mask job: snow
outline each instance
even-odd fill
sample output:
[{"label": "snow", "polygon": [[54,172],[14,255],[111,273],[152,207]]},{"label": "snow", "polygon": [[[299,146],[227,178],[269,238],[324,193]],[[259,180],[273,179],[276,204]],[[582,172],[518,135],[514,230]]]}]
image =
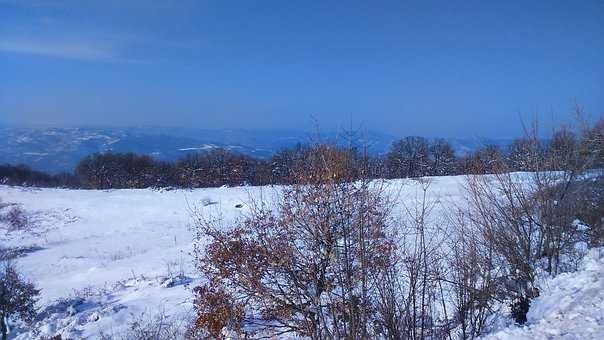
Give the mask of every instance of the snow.
[{"label": "snow", "polygon": [[572,273],[563,273],[554,278],[543,282],[540,296],[532,302],[527,316],[528,320],[527,324],[523,326],[511,326],[484,337],[484,339],[499,339],[503,340],[512,339],[604,339],[604,248],[590,250],[584,258],[580,269]]},{"label": "snow", "polygon": [[[197,207],[210,213],[220,211],[228,220],[239,216],[245,211],[234,206],[249,200],[250,195],[258,194],[262,188],[217,188],[213,189],[160,191],[152,190],[114,190],[110,191],[43,189],[29,189],[0,186],[0,196],[3,202],[17,203],[25,210],[32,225],[29,230],[0,234],[0,244],[4,247],[25,249],[26,255],[18,258],[17,264],[25,276],[36,283],[42,290],[40,305],[46,318],[42,325],[42,335],[51,335],[60,330],[64,338],[78,338],[96,335],[103,329],[113,329],[117,331],[124,326],[131,316],[146,312],[155,313],[162,305],[168,314],[186,313],[192,306],[192,289],[198,281],[193,266],[191,252],[195,234],[191,227],[191,211]],[[219,203],[204,207],[200,202],[208,200]],[[23,334],[17,339],[28,339],[30,334]]]},{"label": "snow", "polygon": [[[195,236],[193,211],[222,216],[225,225],[245,215],[251,199],[261,197],[271,200],[279,191],[279,187],[229,187],[188,190],[160,190],[142,189],[97,191],[93,190],[41,189],[0,186],[0,197],[4,203],[17,203],[26,213],[31,225],[28,230],[5,232],[0,221],[0,245],[22,254],[16,261],[24,276],[35,282],[42,291],[39,303],[41,314],[37,324],[41,336],[60,334],[65,338],[98,338],[102,332],[119,332],[127,327],[133,316],[162,312],[171,317],[181,318],[192,315],[192,289],[201,281],[194,267],[192,253]],[[492,339],[565,337],[570,338],[603,338],[604,268],[602,257],[592,251],[586,258],[579,272],[562,275],[548,282],[539,299],[532,304],[527,327],[507,327],[492,335]],[[433,177],[429,195],[435,205],[433,213],[436,220],[445,207],[462,203],[464,177]],[[422,182],[395,180],[387,182],[387,190],[400,202],[411,202],[421,197]],[[13,329],[19,339],[36,338],[27,329]]]}]

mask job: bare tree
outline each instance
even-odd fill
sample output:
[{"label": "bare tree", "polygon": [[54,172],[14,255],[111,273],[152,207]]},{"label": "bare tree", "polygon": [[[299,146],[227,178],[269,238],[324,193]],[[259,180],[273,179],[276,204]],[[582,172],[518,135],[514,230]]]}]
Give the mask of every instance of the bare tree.
[{"label": "bare tree", "polygon": [[533,171],[535,167],[535,162],[540,156],[540,148],[537,144],[539,141],[533,138],[527,137],[515,139],[509,147],[507,158],[509,169],[516,171]]},{"label": "bare tree", "polygon": [[[584,157],[588,159],[593,167],[600,167],[604,166],[604,117],[600,117],[591,127],[588,123],[583,123],[581,138],[581,151]],[[577,115],[580,117],[582,113],[578,109]]]},{"label": "bare tree", "polygon": [[457,170],[456,167],[457,159],[454,152],[453,148],[446,140],[442,139],[437,139],[429,146],[430,168],[430,174],[434,176],[442,176],[455,174]]},{"label": "bare tree", "polygon": [[389,175],[391,178],[420,177],[428,175],[429,163],[429,145],[426,139],[422,137],[407,137],[393,143],[391,149],[387,155],[387,163]]},{"label": "bare tree", "polygon": [[373,326],[379,322],[375,310],[377,302],[377,280],[391,262],[394,246],[389,236],[387,221],[389,204],[379,187],[366,181],[351,182],[350,154],[329,146],[320,145],[305,156],[306,171],[297,173],[296,183],[284,189],[275,212],[262,202],[254,205],[250,217],[226,231],[202,218],[198,226],[203,237],[210,237],[208,246],[197,250],[198,268],[208,279],[208,284],[197,289],[198,327],[214,337],[220,337],[227,327],[232,331],[258,337],[291,333],[316,339],[361,339],[373,337],[379,329]]}]

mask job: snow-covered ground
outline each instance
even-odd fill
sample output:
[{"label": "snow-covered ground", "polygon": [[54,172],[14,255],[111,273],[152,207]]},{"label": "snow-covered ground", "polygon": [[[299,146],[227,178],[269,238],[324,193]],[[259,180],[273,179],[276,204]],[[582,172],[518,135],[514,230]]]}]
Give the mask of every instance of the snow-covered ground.
[{"label": "snow-covered ground", "polygon": [[[200,280],[193,266],[192,250],[195,237],[192,212],[197,211],[206,214],[221,214],[226,224],[244,215],[251,198],[270,197],[278,192],[278,187],[247,187],[160,191],[149,189],[96,191],[90,190],[36,189],[0,186],[0,197],[3,203],[15,203],[25,210],[30,222],[29,230],[5,232],[0,221],[0,245],[5,248],[20,249],[23,254],[17,258],[17,264],[25,276],[35,282],[42,291],[39,304],[42,312],[37,326],[43,335],[62,334],[63,338],[99,338],[102,331],[106,334],[119,333],[134,318],[144,313],[150,315],[162,312],[173,318],[184,318],[192,313],[192,289]],[[531,311],[529,325],[523,328],[509,327],[492,336],[499,337],[552,338],[567,333],[576,338],[602,333],[604,294],[603,260],[592,254],[580,272],[562,275],[551,282]],[[429,195],[435,206],[432,212],[437,219],[443,209],[463,202],[463,177],[438,177],[432,179]],[[388,191],[401,202],[408,202],[420,196],[422,184],[417,181],[388,181]],[[32,334],[23,329],[12,333],[19,333],[18,339],[32,339]]]},{"label": "snow-covered ground", "polygon": [[[188,312],[192,305],[192,289],[197,281],[191,254],[195,233],[192,227],[192,210],[199,209],[222,213],[227,221],[243,214],[249,196],[260,193],[260,188],[219,188],[188,191],[124,190],[103,191],[50,189],[31,189],[0,186],[0,196],[5,203],[16,203],[25,210],[31,223],[30,230],[6,233],[0,230],[1,245],[6,248],[23,248],[27,255],[17,258],[17,264],[25,276],[35,282],[42,291],[40,302],[45,320],[40,323],[42,334],[50,335],[59,332],[66,338],[95,338],[101,333],[119,332],[133,316],[163,312],[172,316]],[[204,207],[202,201],[217,202]],[[20,338],[29,338],[30,334],[23,334]],[[243,203],[244,208],[234,207]]]},{"label": "snow-covered ground", "polygon": [[527,315],[528,323],[523,327],[511,326],[484,337],[486,339],[516,340],[565,339],[604,339],[604,249],[591,249],[584,259],[579,271],[571,273],[563,273],[552,279],[544,281],[542,285],[541,296],[533,301]]}]

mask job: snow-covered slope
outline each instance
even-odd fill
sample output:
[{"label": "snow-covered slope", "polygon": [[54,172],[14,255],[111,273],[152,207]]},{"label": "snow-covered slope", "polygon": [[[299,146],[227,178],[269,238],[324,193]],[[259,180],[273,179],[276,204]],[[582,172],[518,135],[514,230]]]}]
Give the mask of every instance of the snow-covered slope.
[{"label": "snow-covered slope", "polygon": [[[234,206],[244,202],[259,188],[206,189],[190,191],[117,190],[113,191],[78,191],[55,189],[42,190],[0,187],[0,196],[4,202],[17,203],[26,211],[31,223],[30,230],[7,233],[0,236],[2,247],[24,249],[25,254],[16,261],[25,276],[34,281],[42,290],[40,305],[44,307],[40,325],[43,334],[51,335],[60,330],[64,338],[95,338],[103,331],[120,331],[131,317],[144,312],[151,314],[160,312],[160,306],[169,314],[185,313],[191,306],[191,288],[196,284],[191,254],[194,232],[190,227],[192,209],[206,199],[218,202],[201,209],[211,212],[220,210],[227,219],[237,218],[242,212]],[[20,338],[27,339],[30,335],[24,334]]]},{"label": "snow-covered slope", "polygon": [[527,316],[529,322],[524,326],[511,326],[485,337],[485,339],[517,340],[542,339],[604,339],[604,249],[591,249],[584,259],[580,270],[573,273],[565,273],[543,283],[540,297],[533,301]]},{"label": "snow-covered slope", "polygon": [[[42,289],[40,304],[42,313],[37,324],[42,336],[60,333],[65,338],[78,338],[98,339],[101,333],[118,335],[136,316],[163,313],[174,319],[186,318],[192,312],[192,290],[200,281],[194,267],[191,253],[195,237],[192,210],[206,214],[221,214],[226,224],[245,215],[250,199],[261,195],[266,199],[279,192],[277,187],[247,187],[160,191],[147,189],[98,191],[90,190],[34,189],[0,186],[0,199],[5,203],[15,203],[25,210],[30,223],[28,230],[6,232],[0,221],[0,246],[22,253],[16,260],[21,271]],[[493,336],[497,338],[550,338],[568,333],[569,338],[583,338],[602,333],[604,301],[604,266],[602,258],[591,253],[581,272],[563,275],[551,281],[531,309],[529,326],[523,328],[513,327],[501,330]],[[463,177],[435,177],[430,188],[430,200],[436,203],[433,213],[436,219],[448,205],[461,203]],[[421,194],[421,184],[415,181],[388,181],[388,190],[401,202],[410,202]],[[14,333],[21,333],[16,339],[30,339],[33,335],[25,329],[13,329]]]}]

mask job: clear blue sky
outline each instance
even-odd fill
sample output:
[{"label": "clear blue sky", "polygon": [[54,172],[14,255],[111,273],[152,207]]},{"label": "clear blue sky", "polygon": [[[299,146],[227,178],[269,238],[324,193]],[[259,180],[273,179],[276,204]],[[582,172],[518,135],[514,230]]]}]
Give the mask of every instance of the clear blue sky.
[{"label": "clear blue sky", "polygon": [[306,128],[312,125],[312,116],[325,128],[353,124],[398,134],[505,137],[519,132],[521,116],[528,120],[537,113],[543,125],[567,119],[576,101],[594,117],[604,113],[604,1],[228,1],[106,0],[102,1],[0,0],[0,123],[16,125],[192,126],[208,128]]}]

